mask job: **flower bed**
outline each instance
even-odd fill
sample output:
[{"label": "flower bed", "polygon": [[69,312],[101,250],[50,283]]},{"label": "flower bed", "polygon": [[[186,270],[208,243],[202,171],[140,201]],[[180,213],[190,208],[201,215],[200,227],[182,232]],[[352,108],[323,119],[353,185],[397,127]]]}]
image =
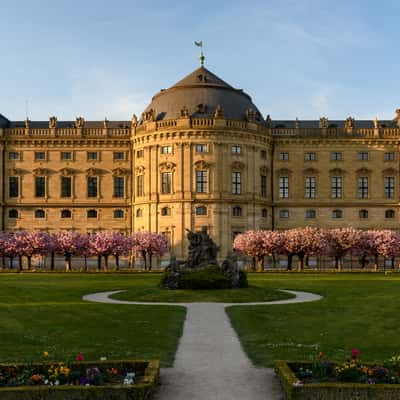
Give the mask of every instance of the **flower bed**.
[{"label": "flower bed", "polygon": [[297,362],[275,361],[275,370],[280,380],[287,400],[315,400],[319,399],[330,400],[347,400],[351,399],[364,400],[382,400],[387,399],[400,400],[400,357],[393,357],[382,365],[361,363],[359,359],[360,352],[354,348],[349,359],[341,363],[336,363],[323,358],[322,352],[315,362]]},{"label": "flower bed", "polygon": [[109,400],[143,400],[148,399],[156,384],[159,376],[159,360],[135,360],[133,361],[102,361],[96,362],[80,361],[67,364],[63,363],[45,362],[29,364],[22,364],[10,365],[0,364],[0,400],[92,400],[96,399]]}]

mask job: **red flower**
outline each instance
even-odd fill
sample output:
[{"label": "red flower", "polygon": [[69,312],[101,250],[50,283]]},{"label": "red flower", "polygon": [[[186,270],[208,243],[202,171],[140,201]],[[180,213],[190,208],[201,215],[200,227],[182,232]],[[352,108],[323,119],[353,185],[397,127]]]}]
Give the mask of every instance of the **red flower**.
[{"label": "red flower", "polygon": [[80,354],[77,354],[76,359],[78,362],[84,361],[84,355],[82,353],[78,353]]},{"label": "red flower", "polygon": [[361,352],[359,349],[353,348],[351,351],[351,357],[352,359],[356,359],[360,356]]}]

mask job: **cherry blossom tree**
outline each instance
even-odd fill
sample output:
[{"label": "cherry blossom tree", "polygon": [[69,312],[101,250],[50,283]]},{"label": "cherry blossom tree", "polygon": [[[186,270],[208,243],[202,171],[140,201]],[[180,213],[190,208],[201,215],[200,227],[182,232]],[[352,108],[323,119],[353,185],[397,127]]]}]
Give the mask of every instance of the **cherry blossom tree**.
[{"label": "cherry blossom tree", "polygon": [[327,248],[327,239],[325,233],[322,229],[311,227],[306,227],[304,228],[296,228],[287,230],[280,233],[281,240],[280,242],[279,253],[288,255],[288,270],[291,270],[292,266],[292,260],[293,256],[298,256],[298,271],[303,270],[305,257],[323,254]]},{"label": "cherry blossom tree", "polygon": [[72,267],[71,262],[73,255],[82,255],[85,251],[89,244],[88,236],[84,234],[81,234],[75,231],[61,231],[56,233],[55,238],[56,238],[59,250],[65,257],[65,270],[70,271]]},{"label": "cherry blossom tree", "polygon": [[266,256],[270,256],[277,251],[277,249],[280,244],[280,238],[278,232],[263,230],[255,231],[251,230],[240,234],[235,237],[233,245],[234,249],[239,251],[253,259],[253,269],[256,269],[256,263],[258,267],[258,271],[262,271],[264,258]]},{"label": "cherry blossom tree", "polygon": [[342,260],[345,255],[351,251],[356,249],[360,246],[360,242],[362,235],[361,231],[351,227],[349,228],[340,228],[328,230],[326,233],[328,243],[327,254],[335,258],[335,268],[340,272],[342,268]]},{"label": "cherry blossom tree", "polygon": [[[132,243],[133,249],[135,253],[139,254],[143,257],[145,265],[145,270],[151,271],[152,267],[152,262],[153,256],[161,256],[168,251],[168,242],[166,238],[162,235],[158,233],[152,232],[143,231],[139,231],[134,234],[132,239]],[[149,261],[147,264],[147,257]]]}]

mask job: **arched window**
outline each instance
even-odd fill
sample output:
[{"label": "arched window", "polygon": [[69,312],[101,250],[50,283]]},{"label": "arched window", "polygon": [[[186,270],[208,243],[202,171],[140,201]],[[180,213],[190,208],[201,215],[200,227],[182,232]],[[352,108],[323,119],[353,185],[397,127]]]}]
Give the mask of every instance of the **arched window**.
[{"label": "arched window", "polygon": [[9,210],[9,218],[18,218],[18,211],[14,209],[10,209],[12,210]]},{"label": "arched window", "polygon": [[265,209],[262,209],[262,218],[267,218],[268,214],[268,213],[267,209],[263,208]]},{"label": "arched window", "polygon": [[41,209],[37,209],[39,210],[35,210],[35,218],[45,218],[45,211]]},{"label": "arched window", "polygon": [[332,214],[332,218],[334,219],[338,219],[342,218],[343,214],[342,210],[336,209],[337,210],[333,210]]},{"label": "arched window", "polygon": [[364,210],[360,210],[359,213],[359,218],[363,219],[368,218],[368,211],[363,209]]},{"label": "arched window", "polygon": [[97,211],[93,209],[89,210],[87,212],[87,218],[97,218]]},{"label": "arched window", "polygon": [[162,209],[161,207],[161,215],[164,216],[170,216],[171,214],[171,208],[167,207],[163,207]]},{"label": "arched window", "polygon": [[123,218],[124,216],[124,211],[119,209],[115,210],[114,211],[114,218]]},{"label": "arched window", "polygon": [[391,209],[387,210],[385,212],[385,218],[394,218],[395,216],[395,211]]},{"label": "arched window", "polygon": [[199,216],[203,216],[207,215],[207,208],[204,206],[200,206],[196,207],[196,215]]},{"label": "arched window", "polygon": [[61,211],[61,218],[71,218],[71,214],[72,215],[70,210],[65,209]]},{"label": "arched window", "polygon": [[232,214],[234,217],[238,217],[242,216],[242,208],[239,206],[234,206],[232,210]]},{"label": "arched window", "polygon": [[141,210],[140,208],[136,210],[136,217],[138,217],[138,218],[142,217],[143,213],[142,208]]}]

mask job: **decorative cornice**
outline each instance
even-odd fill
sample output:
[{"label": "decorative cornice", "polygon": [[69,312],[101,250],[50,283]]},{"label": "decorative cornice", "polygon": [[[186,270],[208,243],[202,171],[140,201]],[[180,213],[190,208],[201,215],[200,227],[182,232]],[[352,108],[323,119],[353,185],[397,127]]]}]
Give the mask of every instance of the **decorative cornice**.
[{"label": "decorative cornice", "polygon": [[319,170],[318,170],[314,168],[311,167],[307,168],[303,170],[303,174],[319,174]]},{"label": "decorative cornice", "polygon": [[63,176],[70,176],[74,174],[75,170],[74,170],[70,168],[63,168],[58,172]]},{"label": "decorative cornice", "polygon": [[329,174],[332,175],[342,175],[346,174],[346,171],[340,168],[334,168],[330,170],[329,169]]},{"label": "decorative cornice", "polygon": [[32,172],[34,176],[44,176],[49,174],[50,170],[43,168],[37,168],[32,171]]}]

